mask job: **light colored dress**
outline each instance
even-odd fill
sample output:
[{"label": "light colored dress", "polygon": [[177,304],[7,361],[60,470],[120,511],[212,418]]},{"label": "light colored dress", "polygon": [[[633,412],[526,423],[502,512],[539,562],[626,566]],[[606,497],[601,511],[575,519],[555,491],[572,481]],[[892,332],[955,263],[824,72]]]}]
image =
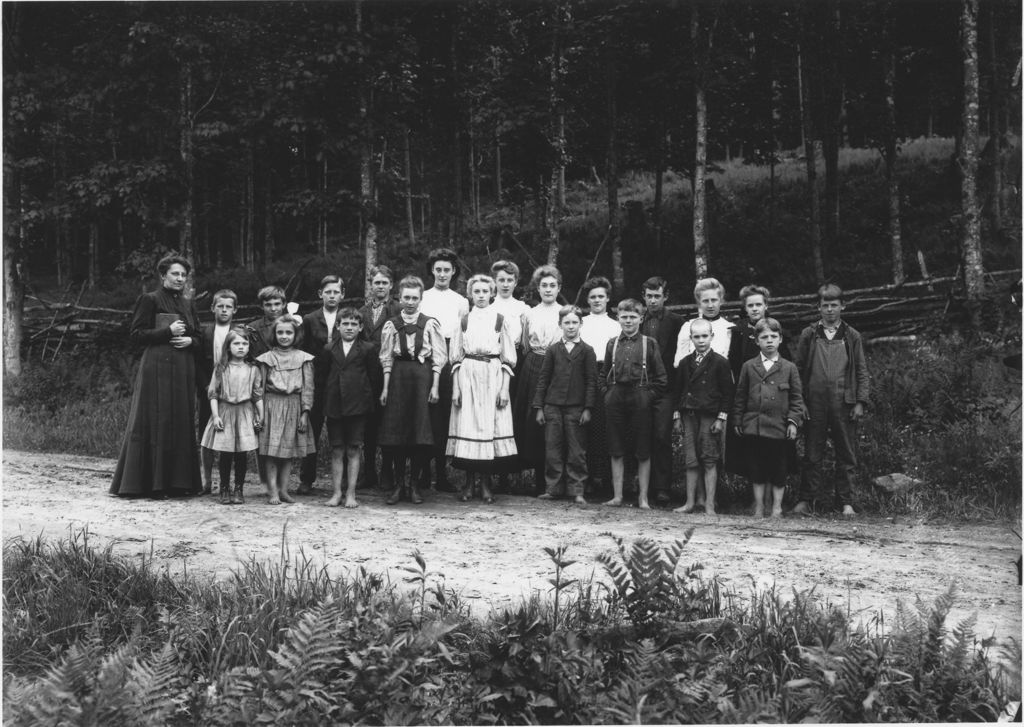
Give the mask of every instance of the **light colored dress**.
[{"label": "light colored dress", "polygon": [[259,438],[259,453],[264,456],[286,459],[305,456],[316,451],[316,443],[310,423],[301,434],[298,430],[301,413],[310,411],[313,405],[314,387],[313,355],[295,348],[287,349],[275,348],[257,357],[257,361],[264,365],[264,425]]},{"label": "light colored dress", "polygon": [[263,377],[258,365],[232,362],[225,368],[215,389],[209,398],[218,400],[218,411],[224,427],[222,431],[216,430],[212,417],[206,426],[201,445],[208,449],[221,452],[247,452],[259,449],[259,442],[254,426],[255,403],[263,398]]},{"label": "light colored dress", "polygon": [[502,314],[508,324],[513,341],[517,348],[521,345],[522,337],[522,318],[530,309],[529,305],[523,301],[512,297],[505,299],[497,296],[491,305],[497,312]]},{"label": "light colored dress", "polygon": [[512,421],[511,404],[499,408],[496,404],[504,371],[511,377],[516,363],[516,352],[508,320],[503,314],[499,325],[499,312],[491,306],[482,309],[473,307],[464,323],[466,330],[457,327],[451,346],[452,373],[458,382],[461,395],[461,406],[452,405],[450,426],[446,454],[455,458],[454,467],[473,468],[481,462],[492,463],[497,460],[514,457],[517,453]]}]

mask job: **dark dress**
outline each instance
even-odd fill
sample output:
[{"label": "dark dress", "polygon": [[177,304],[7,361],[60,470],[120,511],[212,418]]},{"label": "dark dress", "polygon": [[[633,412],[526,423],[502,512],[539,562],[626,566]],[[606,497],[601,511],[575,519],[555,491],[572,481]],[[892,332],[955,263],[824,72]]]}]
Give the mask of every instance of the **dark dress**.
[{"label": "dark dress", "polygon": [[[130,340],[145,347],[139,366],[130,408],[128,423],[110,493],[114,495],[160,497],[198,494],[202,489],[199,449],[196,441],[195,358],[200,342],[199,324],[192,301],[162,287],[159,291],[142,295],[137,302],[130,328]],[[172,337],[169,328],[173,316],[185,322],[187,329],[185,335],[192,337],[193,345],[177,350],[169,342]]]}]

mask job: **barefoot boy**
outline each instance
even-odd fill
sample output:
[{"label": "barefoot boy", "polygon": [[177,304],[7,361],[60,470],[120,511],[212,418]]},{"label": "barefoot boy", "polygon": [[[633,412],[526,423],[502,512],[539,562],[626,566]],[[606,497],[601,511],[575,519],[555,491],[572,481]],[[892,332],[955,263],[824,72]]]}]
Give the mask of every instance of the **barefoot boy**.
[{"label": "barefoot boy", "polygon": [[648,497],[654,400],[667,386],[667,378],[657,341],[638,332],[646,306],[634,299],[624,299],[618,305],[618,320],[623,330],[619,336],[608,341],[605,354],[607,391],[605,395],[608,441],[613,483],[613,499],[604,504],[611,506],[621,506],[623,497],[624,459],[626,454],[634,454],[638,460],[639,504],[640,509],[649,509]]},{"label": "barefoot boy", "polygon": [[754,327],[759,354],[743,363],[732,409],[732,421],[735,433],[742,438],[746,472],[752,483],[755,502],[755,517],[764,517],[766,492],[769,484],[772,488],[772,517],[781,517],[787,469],[788,443],[795,440],[804,410],[801,380],[796,366],[778,355],[782,339],[780,324],[775,319],[766,317],[757,322]]},{"label": "barefoot boy", "polygon": [[364,433],[367,421],[374,411],[374,392],[380,389],[378,382],[381,377],[377,345],[359,337],[363,326],[361,314],[354,307],[343,307],[337,313],[337,336],[328,347],[330,361],[324,396],[324,410],[331,449],[331,471],[333,495],[326,504],[335,507],[342,503],[344,474],[347,464],[347,487],[344,493],[344,506],[351,509],[358,506],[355,496],[364,441]]},{"label": "barefoot boy", "polygon": [[677,428],[682,434],[686,476],[686,503],[675,512],[690,513],[695,509],[698,484],[703,473],[706,498],[706,513],[716,515],[715,502],[718,466],[723,450],[723,437],[732,401],[734,386],[728,359],[711,349],[714,334],[710,321],[696,318],[689,327],[693,351],[681,360],[676,377]]}]

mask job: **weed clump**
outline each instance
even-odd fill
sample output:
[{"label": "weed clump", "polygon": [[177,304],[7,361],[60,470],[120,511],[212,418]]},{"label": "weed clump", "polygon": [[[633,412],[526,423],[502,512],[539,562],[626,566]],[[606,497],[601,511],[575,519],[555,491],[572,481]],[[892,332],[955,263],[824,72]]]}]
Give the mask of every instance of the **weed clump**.
[{"label": "weed clump", "polygon": [[[692,723],[733,722],[970,720],[995,718],[1010,699],[1019,699],[1019,646],[1001,655],[1016,671],[992,663],[989,642],[977,642],[969,620],[950,628],[945,624],[955,595],[952,589],[930,606],[899,607],[889,632],[852,628],[844,614],[803,592],[784,600],[774,588],[741,603],[700,577],[697,565],[677,571],[686,539],[663,547],[648,540],[628,546],[616,537],[617,551],[600,560],[609,582],[566,577],[573,564],[563,547],[546,549],[554,567],[553,599],[534,598],[476,620],[417,552],[407,571],[408,592],[362,569],[338,579],[300,553],[294,559],[284,546],[279,563],[246,562],[227,583],[157,573],[148,560],[135,562],[91,545],[83,532],[57,542],[10,540],[4,547],[4,711],[8,724],[318,724]],[[46,612],[58,597],[67,605],[59,615]]]}]

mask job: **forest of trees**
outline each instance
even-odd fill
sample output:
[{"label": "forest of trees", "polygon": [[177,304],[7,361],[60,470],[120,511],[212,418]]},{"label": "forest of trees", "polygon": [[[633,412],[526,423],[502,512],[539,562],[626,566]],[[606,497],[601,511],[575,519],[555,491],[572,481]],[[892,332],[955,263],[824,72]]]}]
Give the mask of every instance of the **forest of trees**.
[{"label": "forest of trees", "polygon": [[[355,0],[329,3],[4,3],[4,238],[8,312],[17,301],[19,270],[55,273],[58,286],[80,280],[92,287],[109,274],[135,275],[156,249],[178,249],[202,268],[258,268],[284,255],[349,250],[369,267],[383,246],[414,248],[493,235],[485,215],[496,206],[516,210],[536,258],[556,262],[567,186],[582,180],[606,187],[608,219],[607,242],[617,284],[622,277],[618,180],[640,170],[655,178],[651,224],[661,239],[662,180],[668,169],[691,180],[692,228],[665,243],[691,249],[697,273],[708,269],[705,184],[708,161],[739,158],[773,168],[782,150],[797,150],[806,158],[815,278],[826,277],[821,251],[840,233],[838,157],[841,146],[875,147],[886,161],[893,282],[904,280],[897,167],[901,139],[935,135],[955,137],[964,180],[964,239],[981,235],[973,178],[985,137],[996,160],[991,229],[999,230],[1003,180],[999,151],[1015,147],[1019,133],[1021,4],[1016,0],[909,1],[879,0],[696,1],[376,2]],[[965,279],[984,264],[964,247]]]}]

